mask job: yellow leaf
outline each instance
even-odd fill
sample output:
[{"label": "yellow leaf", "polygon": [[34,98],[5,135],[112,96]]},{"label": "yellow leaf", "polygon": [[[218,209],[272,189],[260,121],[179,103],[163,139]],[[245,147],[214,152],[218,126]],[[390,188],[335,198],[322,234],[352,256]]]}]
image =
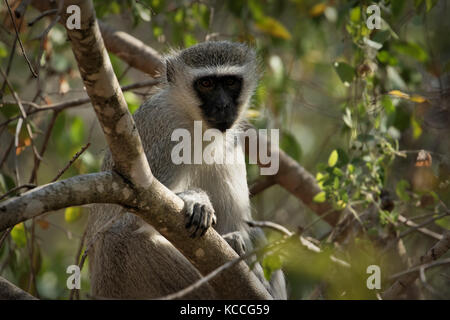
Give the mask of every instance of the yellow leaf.
[{"label": "yellow leaf", "polygon": [[278,21],[270,17],[264,17],[254,24],[261,31],[274,37],[281,38],[287,40],[291,39],[291,35],[287,29]]},{"label": "yellow leaf", "polygon": [[331,167],[335,166],[338,160],[338,154],[337,150],[333,150],[330,155],[328,161],[328,165]]},{"label": "yellow leaf", "polygon": [[17,247],[22,248],[20,247],[25,247],[26,243],[25,227],[23,222],[14,226],[10,233],[13,240],[17,246]]},{"label": "yellow leaf", "polygon": [[338,200],[336,204],[336,209],[338,210],[342,210],[346,208],[347,204],[342,200]]},{"label": "yellow leaf", "polygon": [[398,90],[394,90],[387,92],[391,95],[405,99],[409,99],[410,97],[409,95]]},{"label": "yellow leaf", "polygon": [[326,195],[324,191],[322,191],[318,193],[314,196],[313,201],[314,202],[318,203],[322,203],[325,202],[326,198]]},{"label": "yellow leaf", "polygon": [[309,10],[309,14],[311,17],[315,17],[319,16],[323,14],[327,6],[325,3],[320,3],[315,5]]},{"label": "yellow leaf", "polygon": [[402,92],[398,90],[393,90],[388,92],[389,94],[400,98],[409,100],[413,102],[419,103],[423,103],[427,101],[428,100],[424,97],[417,94],[410,95],[406,93]]},{"label": "yellow leaf", "polygon": [[415,94],[413,94],[410,99],[411,101],[419,103],[423,103],[427,101],[427,99],[422,96]]},{"label": "yellow leaf", "polygon": [[70,207],[65,209],[65,218],[66,222],[70,223],[74,222],[80,218],[81,214],[81,207]]},{"label": "yellow leaf", "polygon": [[325,175],[324,175],[320,172],[319,171],[316,175],[316,180],[321,190],[323,187],[323,181],[325,177]]}]

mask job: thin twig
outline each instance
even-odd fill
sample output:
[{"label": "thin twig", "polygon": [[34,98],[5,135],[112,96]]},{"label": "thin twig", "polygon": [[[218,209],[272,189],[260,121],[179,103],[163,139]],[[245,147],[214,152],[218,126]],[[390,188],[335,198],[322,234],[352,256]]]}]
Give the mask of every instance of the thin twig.
[{"label": "thin twig", "polygon": [[29,231],[25,223],[23,223],[27,249],[28,251],[30,263],[29,266],[30,272],[30,276],[28,284],[28,289],[26,290],[30,293],[33,285],[34,287],[36,297],[38,295],[36,281],[36,276],[35,269],[33,264],[34,258],[33,260],[34,251],[32,247],[34,243],[30,241],[28,237]]},{"label": "thin twig", "polygon": [[18,186],[8,191],[4,194],[0,196],[0,200],[1,200],[13,193],[19,190],[24,188],[31,189],[36,187],[36,185],[32,184],[23,184],[25,185]]},{"label": "thin twig", "polygon": [[262,192],[268,188],[276,184],[275,178],[274,180],[272,176],[264,176],[255,181],[250,187],[250,198],[251,198]]},{"label": "thin twig", "polygon": [[7,238],[11,231],[13,227],[8,227],[10,228],[6,229],[0,238],[0,249],[2,248],[3,244]]},{"label": "thin twig", "polygon": [[442,295],[430,285],[427,281],[425,273],[425,269],[426,268],[422,267],[420,269],[419,275],[420,273],[419,279],[420,279],[423,286],[425,288],[434,295],[440,297],[440,298],[445,300],[446,298]]},{"label": "thin twig", "polygon": [[6,151],[5,152],[5,153],[0,161],[0,169],[1,169],[9,154],[11,150],[15,140],[14,137],[11,140],[11,141]]},{"label": "thin twig", "polygon": [[177,292],[159,298],[156,300],[172,300],[181,298],[185,296],[189,293],[197,289],[211,280],[217,276],[224,271],[239,263],[240,262],[245,260],[262,251],[262,247],[251,251],[245,254],[222,265],[211,272],[197,281],[185,288]]},{"label": "thin twig", "polygon": [[269,228],[277,231],[287,236],[292,236],[293,234],[294,233],[288,230],[288,229],[281,225],[270,221],[246,221],[246,222],[250,227],[254,227]]},{"label": "thin twig", "polygon": [[43,12],[39,15],[29,22],[28,21],[28,26],[32,26],[38,21],[44,17],[54,14],[58,12],[58,9],[51,9]]},{"label": "thin twig", "polygon": [[424,269],[424,270],[438,266],[450,264],[450,258],[440,260],[431,262],[431,263],[422,264],[409,269],[392,275],[388,278],[391,280],[395,280],[400,277],[404,276],[404,275],[420,271],[420,269]]},{"label": "thin twig", "polygon": [[[401,233],[398,237],[402,238],[408,235],[413,232],[418,230],[423,227],[433,222],[446,216],[450,215],[450,211],[447,211],[435,217],[430,218],[420,224],[418,224],[410,229]],[[437,240],[441,240],[442,239],[441,237]]]},{"label": "thin twig", "polygon": [[18,161],[18,156],[17,151],[19,147],[19,136],[23,122],[23,120],[24,119],[20,118],[17,123],[15,132],[14,141],[15,150],[14,157],[14,165],[15,171],[16,185],[20,185],[20,177]]},{"label": "thin twig", "polygon": [[9,4],[7,0],[4,0],[4,1],[7,6],[10,17],[16,33],[21,50],[28,65],[30,70],[34,77],[37,77],[37,75],[32,66],[30,61],[27,56],[21,40],[19,36],[19,32],[16,25],[15,20],[13,16],[12,11]]},{"label": "thin twig", "polygon": [[33,135],[31,128],[27,120],[27,115],[19,97],[12,86],[2,68],[0,66],[0,72],[4,78],[6,82],[6,83],[10,90],[18,106],[21,113],[21,118],[25,121],[25,125],[29,136],[34,154],[35,157],[40,158],[41,158],[35,146]]},{"label": "thin twig", "polygon": [[[12,64],[15,54],[16,47],[18,40],[18,34],[15,34],[15,37],[12,45],[11,48],[6,69],[6,75],[9,75],[9,73],[11,69]],[[2,86],[0,90],[0,93],[3,93],[6,86],[6,82],[4,79]],[[22,22],[23,24],[24,19],[21,19],[19,25],[19,30],[22,26]]]},{"label": "thin twig", "polygon": [[[43,157],[49,142],[51,134],[57,118],[59,114],[59,111],[54,111],[46,132],[42,146],[40,152],[41,157]],[[29,181],[30,183],[35,182],[35,181],[37,177],[37,172],[39,168],[41,161],[40,159],[35,158],[33,169]]]},{"label": "thin twig", "polygon": [[[446,253],[450,248],[450,231],[447,231],[444,235],[443,239],[435,243],[425,254],[420,257],[419,262],[416,266],[399,274],[391,276],[397,278],[394,284],[384,291],[382,295],[383,299],[397,299],[404,291],[404,290],[416,280],[418,276],[418,268],[420,269],[421,266],[429,264],[431,265],[438,259]],[[442,263],[443,260],[439,262]]]},{"label": "thin twig", "polygon": [[[412,228],[400,235],[400,239],[401,238],[405,236],[411,232],[416,231],[421,232],[421,233],[430,237],[437,240],[441,240],[443,237],[442,235],[435,232],[426,228],[421,227],[417,224],[412,221],[401,215],[399,215],[398,220],[399,221]],[[427,223],[431,223],[433,221],[431,221]]]},{"label": "thin twig", "polygon": [[58,174],[51,182],[54,182],[60,178],[65,172],[79,157],[90,145],[90,143],[87,143],[81,150],[77,152],[69,162]]},{"label": "thin twig", "polygon": [[[44,105],[40,106],[34,102],[26,101],[21,101],[22,105],[26,105],[34,108],[26,114],[29,116],[39,112],[52,110],[56,111],[60,111],[65,109],[79,106],[91,102],[89,97],[84,98],[80,98],[48,105]],[[144,81],[128,85],[122,87],[122,91],[127,91],[156,85],[160,83],[159,81],[154,79]],[[22,117],[20,115],[11,118],[0,124],[0,127],[8,124]],[[17,102],[8,101],[4,101],[3,104],[17,104]]]},{"label": "thin twig", "polygon": [[[80,261],[80,257],[84,244],[88,228],[85,228],[85,229],[82,236],[80,240],[80,242],[75,258],[75,264],[78,265],[79,265]],[[74,288],[70,291],[69,300],[73,300],[74,298],[75,295],[78,301],[79,299],[79,289],[76,289]]]}]

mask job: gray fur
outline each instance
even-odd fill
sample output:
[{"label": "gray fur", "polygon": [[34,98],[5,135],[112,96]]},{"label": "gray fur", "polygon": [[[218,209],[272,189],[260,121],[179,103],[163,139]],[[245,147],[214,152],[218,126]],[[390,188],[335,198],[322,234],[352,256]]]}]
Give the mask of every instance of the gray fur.
[{"label": "gray fur", "polygon": [[[174,165],[171,159],[171,151],[176,142],[171,142],[171,135],[174,129],[184,128],[190,131],[193,137],[193,120],[202,120],[198,107],[198,99],[192,91],[191,80],[188,70],[199,67],[209,69],[212,73],[218,67],[238,65],[251,72],[244,73],[244,87],[241,94],[240,115],[232,129],[235,135],[239,134],[240,121],[256,86],[257,78],[256,61],[254,52],[244,45],[225,42],[214,42],[198,45],[177,53],[168,58],[168,66],[173,67],[172,81],[165,82],[158,92],[141,106],[134,117],[152,172],[156,178],[173,191],[180,195],[188,207],[198,203],[212,209],[218,219],[214,227],[221,235],[239,232],[240,236],[225,237],[240,255],[253,248],[252,239],[263,243],[266,239],[261,231],[256,237],[249,234],[250,230],[244,220],[251,220],[251,214],[245,164],[190,164]],[[92,207],[88,225],[88,242],[111,219],[116,219],[112,226],[98,235],[89,256],[92,292],[94,296],[117,298],[156,298],[183,289],[200,278],[200,274],[181,253],[154,229],[139,218],[119,206],[98,204]],[[264,278],[261,266],[256,264],[254,271],[275,299],[286,299],[286,291],[284,279],[281,271],[276,272],[269,284]],[[217,297],[214,290],[207,284],[184,298],[209,299]],[[237,148],[240,156],[244,157],[242,146],[226,141],[226,153]],[[113,165],[109,152],[105,158],[103,170],[110,170]],[[217,150],[224,150],[223,145],[218,145]]]}]

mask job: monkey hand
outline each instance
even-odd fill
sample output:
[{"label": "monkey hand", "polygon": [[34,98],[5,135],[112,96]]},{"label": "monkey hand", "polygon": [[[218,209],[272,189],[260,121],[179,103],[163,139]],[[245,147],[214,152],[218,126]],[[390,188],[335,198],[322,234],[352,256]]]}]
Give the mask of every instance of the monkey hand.
[{"label": "monkey hand", "polygon": [[194,190],[189,190],[176,194],[184,201],[185,205],[186,228],[191,231],[192,231],[191,236],[192,238],[199,237],[203,236],[209,227],[216,224],[217,219],[214,213],[214,210],[207,194],[203,191],[199,189],[192,189]]},{"label": "monkey hand", "polygon": [[239,231],[234,231],[236,232],[231,232],[226,234],[222,236],[233,249],[239,256],[243,256],[246,252],[246,248],[244,239],[242,235]]}]

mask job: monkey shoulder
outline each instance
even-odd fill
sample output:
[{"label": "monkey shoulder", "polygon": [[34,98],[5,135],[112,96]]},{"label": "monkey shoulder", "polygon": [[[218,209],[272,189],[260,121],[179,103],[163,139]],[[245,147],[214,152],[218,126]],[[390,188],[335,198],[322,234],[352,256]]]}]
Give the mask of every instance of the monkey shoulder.
[{"label": "monkey shoulder", "polygon": [[171,141],[171,135],[173,131],[181,125],[176,113],[170,105],[164,103],[163,92],[153,96],[148,100],[143,103],[134,115],[135,122],[148,160],[152,171],[156,178],[166,185],[174,178],[176,169],[171,160],[171,152],[174,142]]}]

